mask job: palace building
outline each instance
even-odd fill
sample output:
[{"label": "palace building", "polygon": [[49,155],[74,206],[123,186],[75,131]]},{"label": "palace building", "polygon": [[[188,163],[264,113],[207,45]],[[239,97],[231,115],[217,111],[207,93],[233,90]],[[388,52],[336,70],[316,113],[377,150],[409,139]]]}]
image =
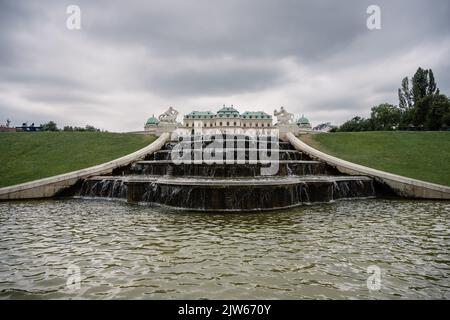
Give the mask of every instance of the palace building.
[{"label": "palace building", "polygon": [[272,120],[272,116],[262,111],[247,111],[241,114],[233,106],[229,107],[223,107],[215,113],[208,111],[193,111],[185,115],[183,121],[182,126],[179,128],[189,133],[202,131],[202,133],[210,134],[219,133],[244,133],[251,129],[257,134],[268,134],[273,127]]},{"label": "palace building", "polygon": [[272,115],[262,111],[246,111],[241,113],[232,105],[228,107],[224,105],[216,113],[211,111],[193,111],[185,115],[181,124],[176,121],[178,112],[171,107],[157,118],[154,115],[147,120],[144,127],[145,133],[159,135],[163,132],[175,132],[180,135],[224,134],[271,135],[275,130],[279,130],[281,123],[284,127],[289,126],[289,131],[294,132],[311,131],[311,126],[308,119],[303,116],[294,121],[294,115],[288,112],[282,107],[280,111],[274,110],[274,114],[277,118],[277,124],[273,123]]}]

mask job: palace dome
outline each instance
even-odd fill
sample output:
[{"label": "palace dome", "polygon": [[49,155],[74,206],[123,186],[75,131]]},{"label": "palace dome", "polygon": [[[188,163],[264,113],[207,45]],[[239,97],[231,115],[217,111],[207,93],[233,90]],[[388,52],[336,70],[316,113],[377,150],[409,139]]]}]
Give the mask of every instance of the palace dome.
[{"label": "palace dome", "polygon": [[225,107],[225,106],[217,112],[217,117],[228,118],[239,118],[240,116],[239,111],[234,108],[233,106],[229,107]]},{"label": "palace dome", "polygon": [[302,115],[302,117],[298,118],[296,122],[297,125],[308,125],[310,124],[308,119]]},{"label": "palace dome", "polygon": [[157,125],[159,124],[159,120],[158,119],[154,117],[154,115],[148,119],[146,123],[146,125]]}]

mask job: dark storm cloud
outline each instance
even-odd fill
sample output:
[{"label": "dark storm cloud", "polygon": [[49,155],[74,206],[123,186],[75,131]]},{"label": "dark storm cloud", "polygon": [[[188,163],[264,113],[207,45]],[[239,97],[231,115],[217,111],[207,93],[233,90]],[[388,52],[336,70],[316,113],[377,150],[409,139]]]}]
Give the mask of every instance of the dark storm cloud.
[{"label": "dark storm cloud", "polygon": [[[26,1],[0,0],[0,122],[9,117],[20,119],[22,115],[59,119],[62,123],[87,122],[112,130],[139,129],[148,114],[161,112],[170,104],[184,113],[198,105],[213,106],[227,102],[271,111],[282,104],[297,114],[306,113],[314,122],[323,121],[341,122],[354,115],[367,113],[372,105],[387,101],[396,104],[396,90],[403,76],[411,76],[418,66],[433,69],[442,92],[450,94],[449,62],[450,34],[448,19],[450,7],[449,1],[369,1],[363,0],[335,1],[262,0],[244,1],[239,0],[219,1],[210,0],[130,1]],[[70,31],[65,28],[66,7],[71,4],[80,5],[82,12],[82,31]],[[374,3],[381,7],[382,30],[371,31],[366,28],[366,7]],[[129,119],[131,113],[136,119]]]}]

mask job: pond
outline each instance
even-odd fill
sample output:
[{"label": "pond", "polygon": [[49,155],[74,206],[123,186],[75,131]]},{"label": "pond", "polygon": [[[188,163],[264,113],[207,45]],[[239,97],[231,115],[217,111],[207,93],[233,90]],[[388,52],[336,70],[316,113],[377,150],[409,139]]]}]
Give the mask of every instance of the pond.
[{"label": "pond", "polygon": [[373,199],[310,205],[282,211],[241,213],[206,213],[175,211],[162,207],[143,205],[133,205],[118,201],[91,199],[6,202],[0,203],[0,298],[49,299],[205,299],[370,299],[425,298],[450,299],[450,202]]}]

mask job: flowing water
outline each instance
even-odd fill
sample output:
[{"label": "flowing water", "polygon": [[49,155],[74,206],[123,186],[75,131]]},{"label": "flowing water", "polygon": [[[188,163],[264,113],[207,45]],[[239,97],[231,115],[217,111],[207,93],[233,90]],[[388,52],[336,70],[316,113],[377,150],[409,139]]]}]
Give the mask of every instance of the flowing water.
[{"label": "flowing water", "polygon": [[[0,203],[0,298],[79,298],[96,299],[139,298],[152,299],[163,298],[256,299],[347,298],[371,299],[400,298],[450,298],[450,202],[388,200],[375,199],[318,204],[277,212],[218,214],[171,211],[165,208],[129,204],[119,201],[74,199],[62,200]],[[366,271],[370,265],[380,269],[380,290],[368,290],[367,280],[373,274]],[[80,282],[76,282],[79,270]]]}]

